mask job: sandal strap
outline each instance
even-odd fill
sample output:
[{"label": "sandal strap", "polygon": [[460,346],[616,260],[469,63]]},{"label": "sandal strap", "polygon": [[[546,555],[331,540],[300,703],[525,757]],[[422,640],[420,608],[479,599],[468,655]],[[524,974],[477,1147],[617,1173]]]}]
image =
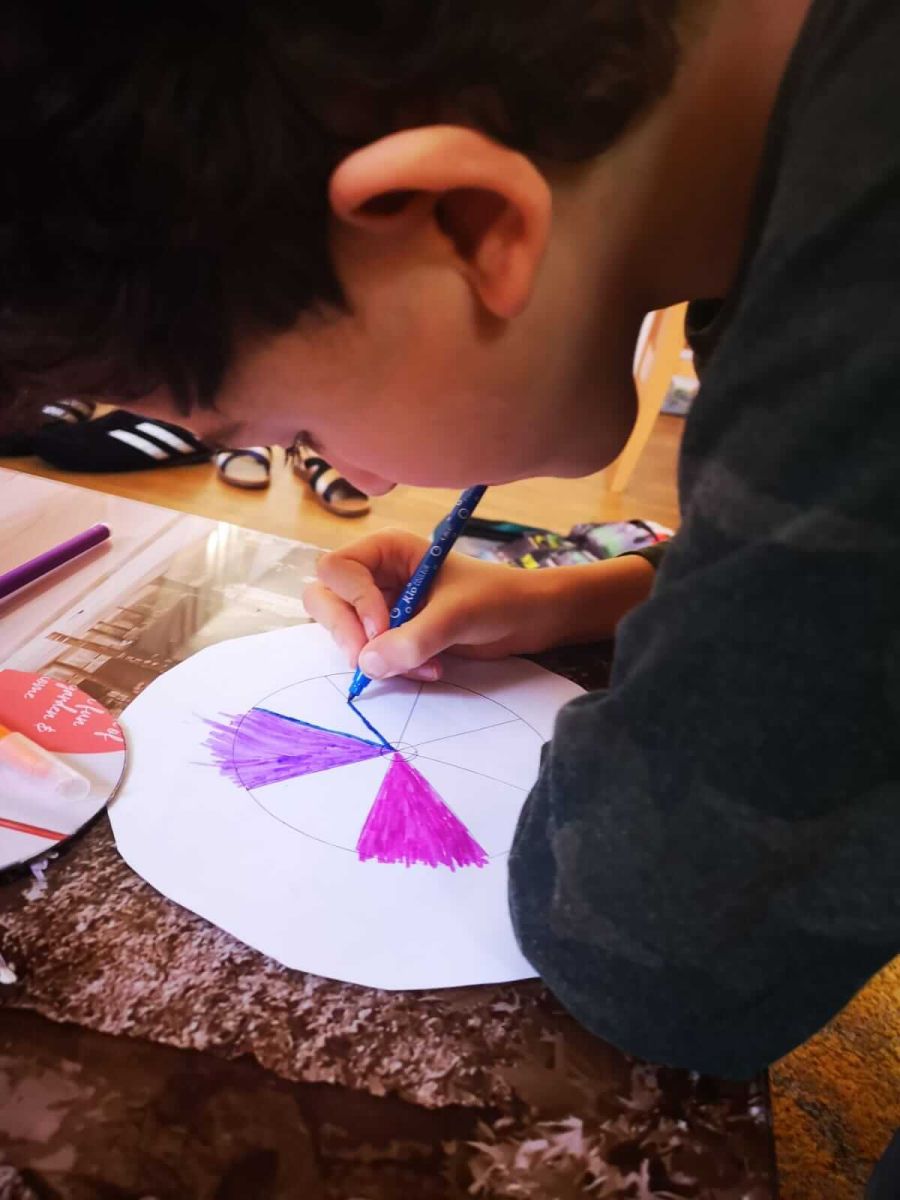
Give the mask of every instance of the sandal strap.
[{"label": "sandal strap", "polygon": [[344,494],[343,499],[348,500],[360,499],[367,500],[367,496],[358,490],[333,468],[334,477],[329,479],[323,490],[316,489],[324,503],[331,503],[335,492],[342,490]]},{"label": "sandal strap", "polygon": [[308,457],[300,459],[303,474],[308,483],[321,495],[323,489],[328,483],[319,483],[325,475],[336,470],[327,461],[317,455],[313,455]]},{"label": "sandal strap", "polygon": [[251,458],[264,467],[267,472],[271,469],[271,450],[267,447],[256,448],[252,447],[236,448],[219,452],[215,457],[215,462],[218,469],[224,473],[231,462],[242,457]]},{"label": "sandal strap", "polygon": [[298,473],[326,506],[332,503],[336,493],[341,490],[344,494],[343,499],[359,499],[367,502],[368,497],[356,488],[334,467],[326,460],[314,452],[304,453],[305,447],[300,442],[295,442],[288,453],[295,458],[295,469]]},{"label": "sandal strap", "polygon": [[89,420],[93,414],[96,406],[93,402],[86,401],[79,398],[66,398],[43,405],[41,411],[44,416],[74,424]]},{"label": "sandal strap", "polygon": [[317,468],[313,474],[309,476],[308,482],[319,497],[327,502],[330,494],[338,483],[342,482],[342,477],[337,469],[319,460],[322,464],[322,468]]}]

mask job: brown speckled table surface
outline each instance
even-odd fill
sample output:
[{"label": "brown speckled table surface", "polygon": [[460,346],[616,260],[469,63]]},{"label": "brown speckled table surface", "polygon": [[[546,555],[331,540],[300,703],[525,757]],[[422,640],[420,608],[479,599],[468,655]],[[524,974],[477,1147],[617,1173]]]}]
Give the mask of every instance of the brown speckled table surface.
[{"label": "brown speckled table surface", "polygon": [[[247,1197],[364,1197],[369,1200],[462,1196],[480,1182],[482,1195],[551,1198],[582,1195],[589,1180],[599,1197],[658,1196],[767,1200],[772,1196],[768,1112],[763,1084],[728,1084],[634,1062],[577,1027],[537,982],[426,993],[381,993],[287,970],[158,895],[123,864],[104,820],[54,866],[46,895],[24,902],[24,883],[5,888],[0,923],[4,951],[21,980],[7,988],[8,1009],[0,1022],[7,1103],[0,1110],[9,1162],[29,1169],[52,1196],[217,1197],[234,1171],[245,1180]],[[62,1024],[48,1031],[35,1013]],[[184,1148],[203,1144],[202,1162]]]}]

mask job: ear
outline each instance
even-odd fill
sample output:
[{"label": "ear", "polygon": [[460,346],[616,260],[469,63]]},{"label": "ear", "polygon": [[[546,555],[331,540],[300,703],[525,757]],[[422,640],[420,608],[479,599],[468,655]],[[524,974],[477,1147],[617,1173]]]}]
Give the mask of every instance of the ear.
[{"label": "ear", "polygon": [[426,222],[434,225],[452,244],[458,263],[484,306],[496,316],[508,320],[526,308],[549,235],[552,208],[551,191],[545,179],[529,159],[472,130],[455,126],[429,126],[397,132],[357,150],[340,163],[330,179],[329,194],[332,210],[339,220],[377,236],[408,237]]}]

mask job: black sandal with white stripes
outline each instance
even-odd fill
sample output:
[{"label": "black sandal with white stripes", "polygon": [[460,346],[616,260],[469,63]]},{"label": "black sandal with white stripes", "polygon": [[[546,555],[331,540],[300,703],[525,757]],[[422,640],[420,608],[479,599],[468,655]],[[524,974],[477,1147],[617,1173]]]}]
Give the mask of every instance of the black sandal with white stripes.
[{"label": "black sandal with white stripes", "polygon": [[123,472],[159,467],[167,467],[209,461],[213,451],[189,431],[176,425],[123,410],[115,410],[98,419],[74,427],[59,423],[42,429],[34,436],[34,452],[50,464],[60,469],[83,472]]},{"label": "black sandal with white stripes", "polygon": [[89,421],[93,417],[96,407],[96,402],[74,397],[46,403],[41,408],[37,420],[28,421],[26,428],[18,428],[0,433],[0,456],[25,456],[35,453],[34,445],[38,431],[52,426],[67,425],[74,425]]},{"label": "black sandal with white stripes", "polygon": [[356,488],[314,450],[303,442],[300,435],[288,450],[286,455],[291,459],[294,473],[309,485],[316,500],[327,510],[341,517],[356,517],[364,515],[370,511],[370,498]]}]

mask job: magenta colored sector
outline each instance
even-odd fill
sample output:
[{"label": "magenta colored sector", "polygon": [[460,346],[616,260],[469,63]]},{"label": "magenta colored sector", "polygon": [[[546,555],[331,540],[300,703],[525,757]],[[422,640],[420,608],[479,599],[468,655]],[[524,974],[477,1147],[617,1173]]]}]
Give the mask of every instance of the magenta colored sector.
[{"label": "magenta colored sector", "polygon": [[442,865],[454,870],[458,867],[487,865],[488,856],[425,778],[400,755],[395,754],[362,830],[356,850],[361,861],[373,859],[383,863],[423,864],[434,867]]},{"label": "magenta colored sector", "polygon": [[382,745],[351,735],[337,732],[260,708],[254,708],[245,714],[226,717],[226,723],[206,721],[212,729],[205,742],[222,774],[241,786],[250,789],[379,757],[383,752]]}]

